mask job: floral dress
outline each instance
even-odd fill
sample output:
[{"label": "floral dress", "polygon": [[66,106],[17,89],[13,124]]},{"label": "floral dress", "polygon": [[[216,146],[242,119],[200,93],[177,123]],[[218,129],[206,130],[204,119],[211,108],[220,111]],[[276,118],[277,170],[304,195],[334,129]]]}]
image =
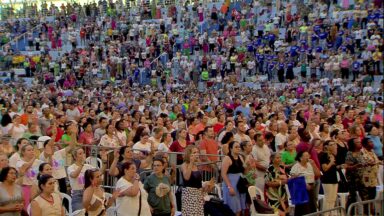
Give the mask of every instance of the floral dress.
[{"label": "floral dress", "polygon": [[[280,185],[279,187],[267,187],[266,190],[266,194],[268,198],[269,206],[270,204],[273,208],[285,211],[285,210],[287,206],[288,200],[286,192],[285,187],[284,185]],[[266,183],[271,182],[278,180],[280,180],[280,176],[286,176],[286,174],[284,169],[281,165],[280,167],[276,169],[272,164],[268,169],[266,174],[265,177]]]}]

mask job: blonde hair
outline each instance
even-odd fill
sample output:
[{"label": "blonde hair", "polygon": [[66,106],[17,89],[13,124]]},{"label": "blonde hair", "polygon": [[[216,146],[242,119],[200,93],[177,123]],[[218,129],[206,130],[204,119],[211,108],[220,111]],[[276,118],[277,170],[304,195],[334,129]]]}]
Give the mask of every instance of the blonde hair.
[{"label": "blonde hair", "polygon": [[184,158],[183,158],[185,163],[190,163],[190,157],[192,153],[193,149],[198,149],[197,146],[193,145],[188,145],[190,146],[187,146],[184,152]]}]

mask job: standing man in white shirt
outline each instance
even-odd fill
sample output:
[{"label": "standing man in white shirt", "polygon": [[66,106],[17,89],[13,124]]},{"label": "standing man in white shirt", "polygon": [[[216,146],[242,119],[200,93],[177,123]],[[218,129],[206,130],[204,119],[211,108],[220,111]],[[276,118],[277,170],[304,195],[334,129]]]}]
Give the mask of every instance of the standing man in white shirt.
[{"label": "standing man in white shirt", "polygon": [[252,153],[253,159],[255,160],[256,170],[256,185],[254,185],[262,191],[264,191],[265,183],[265,175],[270,163],[270,157],[271,153],[269,148],[266,144],[265,146],[266,141],[265,140],[262,133],[257,133],[255,136],[256,141],[256,145],[253,146]]}]

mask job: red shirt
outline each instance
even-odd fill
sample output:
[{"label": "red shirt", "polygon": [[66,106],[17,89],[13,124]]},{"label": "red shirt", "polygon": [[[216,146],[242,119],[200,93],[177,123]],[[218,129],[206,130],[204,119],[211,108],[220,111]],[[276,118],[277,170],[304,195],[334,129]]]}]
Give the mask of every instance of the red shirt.
[{"label": "red shirt", "polygon": [[[64,130],[59,127],[57,127],[57,132],[55,142],[59,142],[64,134]],[[52,136],[52,131],[51,133],[52,127],[51,125],[49,128],[48,126],[46,133],[48,136]]]}]

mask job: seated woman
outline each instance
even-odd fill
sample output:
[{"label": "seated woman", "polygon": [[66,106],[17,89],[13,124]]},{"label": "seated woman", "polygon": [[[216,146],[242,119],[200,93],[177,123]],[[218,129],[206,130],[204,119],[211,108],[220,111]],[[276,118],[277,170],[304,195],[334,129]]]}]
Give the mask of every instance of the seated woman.
[{"label": "seated woman", "polygon": [[102,180],[102,173],[97,169],[89,169],[85,171],[84,180],[84,190],[82,203],[84,208],[89,216],[101,216],[106,215],[106,209],[112,206],[117,197],[119,193],[115,191],[110,199],[106,200],[104,190],[101,186]]},{"label": "seated woman", "polygon": [[55,193],[55,184],[56,180],[50,175],[41,175],[38,181],[38,186],[41,192],[31,203],[31,215],[45,216],[49,216],[53,215],[58,216],[64,216],[65,214],[64,208],[62,204],[61,198],[59,194]]}]

